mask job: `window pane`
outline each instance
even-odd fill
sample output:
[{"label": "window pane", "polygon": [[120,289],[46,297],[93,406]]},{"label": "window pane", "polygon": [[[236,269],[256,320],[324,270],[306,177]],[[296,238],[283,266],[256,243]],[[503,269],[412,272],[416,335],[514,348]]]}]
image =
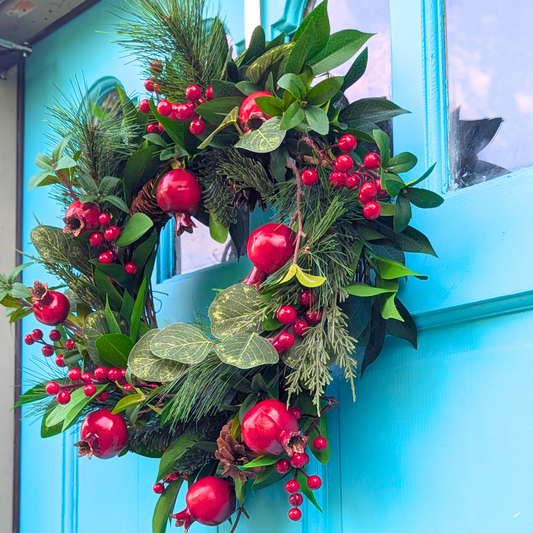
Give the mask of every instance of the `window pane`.
[{"label": "window pane", "polygon": [[529,0],[517,0],[511,3],[492,0],[446,0],[447,29],[447,50],[450,124],[450,153],[452,172],[453,188],[459,188],[488,180],[503,174],[533,165],[533,84],[531,22],[533,18],[533,3]]}]

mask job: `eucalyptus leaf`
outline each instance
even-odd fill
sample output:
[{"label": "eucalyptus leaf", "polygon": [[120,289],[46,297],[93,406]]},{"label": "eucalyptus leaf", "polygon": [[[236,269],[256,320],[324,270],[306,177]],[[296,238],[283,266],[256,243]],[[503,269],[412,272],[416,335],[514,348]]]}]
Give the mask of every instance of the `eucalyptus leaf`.
[{"label": "eucalyptus leaf", "polygon": [[271,152],[278,148],[285,138],[286,132],[280,128],[281,119],[278,117],[274,117],[264,122],[258,130],[252,131],[247,133],[236,143],[235,147],[245,149],[257,153],[266,153]]},{"label": "eucalyptus leaf", "polygon": [[197,364],[205,359],[213,348],[213,342],[197,328],[191,325],[183,323],[175,323],[166,327],[151,339],[150,348],[153,354],[157,357],[174,361],[186,364]]},{"label": "eucalyptus leaf", "polygon": [[226,364],[234,366],[238,368],[245,369],[253,368],[258,366],[277,363],[279,360],[279,356],[276,350],[269,341],[255,333],[239,333],[225,339],[222,343],[215,345],[215,350],[218,357]]}]

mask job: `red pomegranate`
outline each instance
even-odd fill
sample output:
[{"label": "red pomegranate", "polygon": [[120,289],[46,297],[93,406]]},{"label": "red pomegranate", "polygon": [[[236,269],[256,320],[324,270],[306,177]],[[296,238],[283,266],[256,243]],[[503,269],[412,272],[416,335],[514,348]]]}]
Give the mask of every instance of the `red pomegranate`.
[{"label": "red pomegranate", "polygon": [[89,231],[93,231],[100,228],[100,224],[99,219],[100,211],[98,206],[91,202],[82,203],[81,201],[77,200],[71,204],[67,210],[63,219],[65,225],[63,232],[67,234],[73,234],[74,236],[78,236],[82,233]]},{"label": "red pomegranate", "polygon": [[239,119],[245,133],[246,132],[257,129],[261,126],[263,122],[272,117],[266,115],[259,107],[256,102],[256,98],[266,96],[272,96],[271,93],[264,91],[259,91],[252,94],[245,99],[241,105],[239,115]]},{"label": "red pomegranate", "polygon": [[236,497],[234,487],[229,481],[213,476],[207,476],[196,481],[189,489],[186,495],[186,509],[177,514],[169,515],[176,520],[176,526],[183,526],[186,533],[192,523],[196,521],[203,525],[214,526],[218,525],[226,521],[235,510],[236,502]]},{"label": "red pomegranate", "polygon": [[101,409],[88,414],[83,421],[81,428],[81,441],[75,444],[79,449],[78,454],[79,457],[87,455],[90,460],[93,455],[104,460],[115,456],[124,449],[128,441],[128,431],[126,423],[120,414],[112,414],[111,410]]},{"label": "red pomegranate", "polygon": [[46,325],[52,326],[56,326],[63,323],[66,319],[70,311],[70,303],[66,296],[60,292],[48,290],[48,284],[35,281],[32,289],[30,289],[32,296],[33,306],[32,306],[35,318],[40,322]]},{"label": "red pomegranate", "polygon": [[276,456],[286,451],[290,457],[295,453],[303,453],[308,438],[299,432],[298,422],[292,411],[287,408],[286,404],[278,400],[270,399],[259,402],[246,413],[242,421],[242,438],[247,447],[253,451],[262,455]]},{"label": "red pomegranate", "polygon": [[156,198],[159,206],[164,212],[175,216],[176,222],[176,229],[178,237],[185,231],[192,233],[194,227],[196,227],[189,215],[195,214],[200,204],[202,191],[201,187],[193,173],[183,169],[175,169],[168,172],[162,177],[157,186],[156,193]]},{"label": "red pomegranate", "polygon": [[260,227],[253,232],[248,239],[247,250],[248,256],[254,265],[254,267],[243,283],[259,287],[266,277],[274,273],[284,266],[294,253],[296,235],[288,226],[281,224],[271,223]]}]

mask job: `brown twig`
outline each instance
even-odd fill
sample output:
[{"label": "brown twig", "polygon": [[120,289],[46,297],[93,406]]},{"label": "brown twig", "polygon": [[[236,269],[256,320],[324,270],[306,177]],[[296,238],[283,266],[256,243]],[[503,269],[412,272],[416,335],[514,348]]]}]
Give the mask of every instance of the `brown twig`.
[{"label": "brown twig", "polygon": [[55,171],[57,175],[61,178],[62,181],[64,186],[68,189],[71,196],[76,202],[79,199],[74,191],[72,186],[69,180],[61,170],[58,171]]},{"label": "brown twig", "polygon": [[301,198],[304,193],[303,192],[300,172],[295,164],[289,156],[287,158],[287,166],[292,169],[295,175],[295,182],[297,190],[296,193],[296,211],[290,223],[290,227],[296,219],[298,223],[298,228],[295,245],[295,249],[293,257],[293,264],[297,265],[299,251],[302,237],[306,238],[306,234],[303,231],[303,222],[301,208]]},{"label": "brown twig", "polygon": [[243,514],[249,519],[249,516],[243,506],[239,507],[237,516],[232,528],[229,533],[234,533],[238,525],[240,519]]},{"label": "brown twig", "polygon": [[307,429],[304,434],[304,435],[308,435],[312,429],[316,428],[316,426],[321,416],[328,412],[331,409],[335,406],[340,404],[339,403],[337,399],[333,397],[324,397],[323,399],[328,401],[328,404],[320,411],[320,415],[315,418],[315,419]]}]

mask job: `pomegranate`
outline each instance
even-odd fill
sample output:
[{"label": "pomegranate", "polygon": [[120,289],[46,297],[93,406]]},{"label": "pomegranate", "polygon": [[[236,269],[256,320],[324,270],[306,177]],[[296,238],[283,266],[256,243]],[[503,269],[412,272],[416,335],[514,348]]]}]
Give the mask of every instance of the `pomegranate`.
[{"label": "pomegranate", "polygon": [[256,98],[266,96],[272,96],[271,93],[264,91],[259,91],[252,94],[245,99],[241,105],[239,114],[239,118],[244,132],[246,132],[257,129],[261,126],[263,122],[272,117],[266,115],[259,107],[256,102]]},{"label": "pomegranate", "polygon": [[196,227],[191,218],[190,214],[195,214],[200,204],[202,191],[201,187],[193,173],[183,169],[175,169],[168,172],[162,177],[157,186],[156,193],[156,197],[158,204],[163,211],[171,215],[174,215],[176,220],[176,229],[178,237],[185,231],[192,233],[194,227]]},{"label": "pomegranate", "polygon": [[63,233],[72,234],[77,237],[82,233],[99,229],[100,227],[99,217],[100,213],[99,207],[95,204],[91,202],[82,203],[78,199],[68,207],[63,220],[65,224],[63,231]]},{"label": "pomegranate", "polygon": [[288,226],[281,224],[271,223],[260,227],[253,232],[248,239],[247,250],[248,256],[254,265],[254,267],[243,283],[259,287],[263,282],[267,276],[273,274],[286,264],[289,259],[293,256],[295,248],[295,241],[296,235]]},{"label": "pomegranate", "polygon": [[126,446],[128,439],[128,431],[125,420],[118,414],[112,414],[111,410],[101,409],[91,413],[84,418],[81,427],[81,441],[75,444],[79,449],[78,454],[79,457],[87,455],[90,460],[93,455],[99,458],[106,459],[116,456]]},{"label": "pomegranate", "polygon": [[48,290],[48,284],[35,281],[32,289],[30,289],[32,293],[33,309],[34,315],[37,320],[45,325],[56,326],[63,323],[66,319],[70,311],[70,303],[65,295],[56,291]]},{"label": "pomegranate", "polygon": [[214,526],[218,525],[226,521],[235,510],[236,502],[236,497],[233,485],[227,480],[212,476],[207,476],[196,481],[189,489],[186,495],[186,509],[176,514],[169,515],[176,520],[176,526],[183,526],[186,533],[192,523],[196,521],[203,525]]},{"label": "pomegranate", "polygon": [[286,451],[290,458],[296,453],[303,453],[308,438],[299,432],[298,422],[292,411],[287,408],[286,404],[278,400],[270,399],[259,402],[246,413],[242,421],[242,438],[247,447],[253,451],[262,455],[276,456]]}]

